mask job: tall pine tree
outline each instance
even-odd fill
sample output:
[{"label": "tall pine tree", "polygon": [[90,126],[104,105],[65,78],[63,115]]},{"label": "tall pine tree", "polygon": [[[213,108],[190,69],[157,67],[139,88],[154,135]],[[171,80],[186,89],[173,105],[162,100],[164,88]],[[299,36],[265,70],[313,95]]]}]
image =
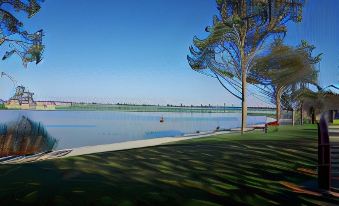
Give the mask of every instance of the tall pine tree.
[{"label": "tall pine tree", "polygon": [[190,48],[190,54],[187,58],[192,69],[217,79],[225,89],[242,101],[242,118],[241,131],[243,132],[247,125],[247,78],[251,68],[252,61],[265,43],[275,35],[284,35],[287,31],[286,23],[290,21],[300,22],[302,18],[302,8],[304,4],[304,0],[216,0],[219,13],[213,19],[213,25],[205,29],[209,34],[207,38],[201,39],[194,37],[193,44]]}]

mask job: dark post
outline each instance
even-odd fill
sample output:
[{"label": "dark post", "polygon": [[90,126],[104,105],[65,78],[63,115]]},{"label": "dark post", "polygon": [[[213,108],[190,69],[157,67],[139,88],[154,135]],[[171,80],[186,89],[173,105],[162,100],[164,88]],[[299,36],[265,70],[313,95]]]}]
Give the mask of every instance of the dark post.
[{"label": "dark post", "polygon": [[334,112],[335,111],[331,110],[329,112],[329,122],[332,123],[333,123],[334,119]]},{"label": "dark post", "polygon": [[330,149],[328,127],[328,126],[323,114],[318,125],[318,188],[326,190],[330,190],[331,184],[331,170]]},{"label": "dark post", "polygon": [[303,102],[301,102],[300,109],[300,124],[303,125]]}]

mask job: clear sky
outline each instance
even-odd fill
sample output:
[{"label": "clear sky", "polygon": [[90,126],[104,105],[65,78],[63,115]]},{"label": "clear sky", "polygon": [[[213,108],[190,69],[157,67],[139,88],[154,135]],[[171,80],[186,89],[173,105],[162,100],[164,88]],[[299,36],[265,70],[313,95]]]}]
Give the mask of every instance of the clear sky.
[{"label": "clear sky", "polygon": [[[215,0],[131,0],[127,1],[109,0],[90,1],[86,0],[46,0],[42,7],[41,11],[29,21],[25,21],[27,30],[33,31],[43,28],[46,34],[44,41],[46,48],[43,62],[38,65],[31,64],[25,70],[18,58],[11,58],[1,63],[0,71],[4,71],[14,77],[18,83],[22,84],[35,93],[36,99],[45,100],[51,99],[56,100],[108,102],[113,103],[122,102],[133,103],[176,104],[187,104],[240,105],[238,101],[224,90],[215,80],[192,71],[189,67],[186,58],[193,36],[205,37],[204,27],[211,24],[213,14],[217,13]],[[324,85],[338,81],[339,47],[338,28],[337,24],[339,7],[336,0],[319,1],[315,0],[309,0],[305,12],[304,23],[297,26],[291,25],[287,38],[287,42],[296,45],[302,39],[306,39],[317,46],[317,52],[323,52],[324,56],[321,66],[321,83]],[[0,79],[0,98],[6,99],[13,94],[13,87],[8,80]],[[251,106],[258,106],[263,105],[260,101],[250,98]]]}]

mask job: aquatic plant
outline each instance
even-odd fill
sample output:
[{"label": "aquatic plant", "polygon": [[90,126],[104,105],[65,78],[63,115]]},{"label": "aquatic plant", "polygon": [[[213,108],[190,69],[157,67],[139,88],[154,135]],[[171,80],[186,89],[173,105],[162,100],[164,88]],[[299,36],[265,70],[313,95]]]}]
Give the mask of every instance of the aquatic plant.
[{"label": "aquatic plant", "polygon": [[57,140],[48,134],[47,130],[44,127],[40,122],[35,122],[24,116],[22,116],[18,121],[12,122],[5,124],[0,125],[0,157],[15,155],[23,155],[34,154],[42,152],[46,152],[52,150],[56,146]]}]

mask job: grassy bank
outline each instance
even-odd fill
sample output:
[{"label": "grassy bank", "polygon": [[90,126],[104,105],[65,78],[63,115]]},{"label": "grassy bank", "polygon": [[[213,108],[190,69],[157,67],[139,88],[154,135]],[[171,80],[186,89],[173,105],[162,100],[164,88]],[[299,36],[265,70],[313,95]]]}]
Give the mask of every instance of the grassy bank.
[{"label": "grassy bank", "polygon": [[311,125],[301,127],[281,127],[278,132],[271,132],[265,135],[261,132],[249,133],[243,136],[235,134],[215,136],[206,138],[191,140],[170,145],[116,152],[110,152],[35,163],[23,165],[0,165],[0,205],[30,204],[35,205],[138,205],[275,205],[324,205],[328,204],[339,205],[339,200],[328,198],[300,189],[300,185],[311,184],[315,182],[315,173],[317,156],[316,143],[316,128]]},{"label": "grassy bank", "polygon": [[[56,109],[59,110],[82,111],[117,111],[140,112],[177,112],[200,113],[232,113],[236,112],[237,113],[241,112],[241,107],[231,107],[199,106],[172,106],[150,105],[125,105],[119,104],[121,105],[115,104],[72,104],[72,106],[57,106]],[[255,108],[249,107],[248,109],[250,114],[266,114],[270,115],[274,114],[275,110],[274,108]]]}]

